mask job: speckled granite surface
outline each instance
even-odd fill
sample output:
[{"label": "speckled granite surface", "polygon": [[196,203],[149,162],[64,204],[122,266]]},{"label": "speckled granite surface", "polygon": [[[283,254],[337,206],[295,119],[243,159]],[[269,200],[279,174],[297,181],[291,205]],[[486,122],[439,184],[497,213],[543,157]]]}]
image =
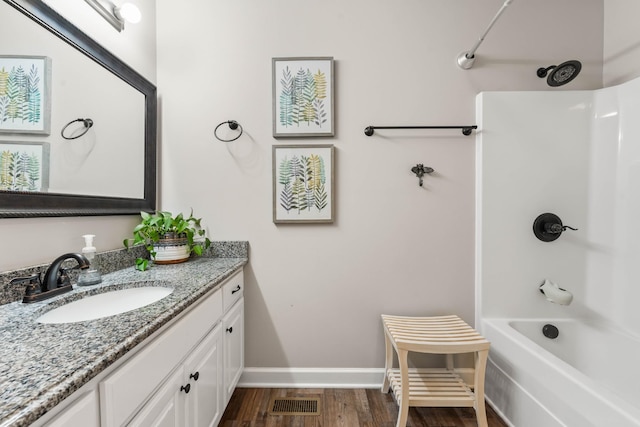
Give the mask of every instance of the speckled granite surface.
[{"label": "speckled granite surface", "polygon": [[[0,272],[0,305],[21,300],[24,294],[25,285],[10,285],[10,281],[15,278],[32,276],[39,273],[43,276],[50,264],[42,264],[12,271]],[[97,253],[96,258],[99,269],[102,274],[106,274],[132,266],[136,258],[141,257],[148,257],[148,253],[141,245],[128,250],[124,248],[120,249],[102,252]],[[205,252],[202,256],[209,257],[248,257],[248,242],[244,241],[213,241],[210,247]],[[70,272],[71,281],[75,283],[77,279],[78,270]],[[66,263],[64,267],[73,267],[76,262],[71,260]]]},{"label": "speckled granite surface", "polygon": [[[29,425],[129,351],[162,326],[246,264],[248,260],[248,244],[244,242],[216,242],[205,256],[191,259],[185,263],[172,265],[154,266],[146,272],[140,272],[131,267],[103,275],[103,282],[98,285],[77,288],[71,292],[43,302],[28,304],[14,302],[0,306],[0,419],[0,427]],[[41,314],[66,303],[89,295],[126,287],[151,285],[175,287],[173,293],[159,301],[136,310],[96,320],[69,324],[40,324],[35,321]]]}]

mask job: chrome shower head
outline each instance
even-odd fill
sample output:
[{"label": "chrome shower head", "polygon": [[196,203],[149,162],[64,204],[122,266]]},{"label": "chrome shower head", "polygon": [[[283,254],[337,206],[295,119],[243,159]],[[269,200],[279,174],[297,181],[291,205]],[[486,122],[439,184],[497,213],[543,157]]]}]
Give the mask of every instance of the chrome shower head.
[{"label": "chrome shower head", "polygon": [[[561,65],[553,65],[546,68],[538,68],[537,73],[538,77],[542,78],[547,77],[547,84],[553,87],[561,86],[570,82],[578,75],[581,70],[581,63],[576,60],[571,60],[560,64]],[[552,72],[547,76],[548,72]]]}]

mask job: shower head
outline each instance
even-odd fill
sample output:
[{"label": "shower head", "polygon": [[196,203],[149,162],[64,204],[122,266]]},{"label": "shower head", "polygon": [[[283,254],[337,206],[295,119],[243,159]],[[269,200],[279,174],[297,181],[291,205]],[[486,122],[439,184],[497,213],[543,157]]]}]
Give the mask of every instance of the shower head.
[{"label": "shower head", "polygon": [[[538,68],[537,73],[538,77],[542,78],[547,77],[547,85],[554,87],[561,86],[570,82],[578,75],[581,70],[581,63],[576,60],[571,60],[560,64],[561,65],[553,65],[546,68]],[[547,75],[551,70],[551,74]]]}]

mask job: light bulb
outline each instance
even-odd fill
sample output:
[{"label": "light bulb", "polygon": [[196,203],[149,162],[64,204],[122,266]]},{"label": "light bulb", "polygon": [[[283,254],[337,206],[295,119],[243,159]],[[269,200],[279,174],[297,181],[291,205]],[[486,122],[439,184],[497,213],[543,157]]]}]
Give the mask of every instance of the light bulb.
[{"label": "light bulb", "polygon": [[141,13],[139,9],[136,5],[127,2],[120,5],[114,8],[114,13],[116,17],[122,21],[124,20],[130,23],[139,23],[141,20]]}]

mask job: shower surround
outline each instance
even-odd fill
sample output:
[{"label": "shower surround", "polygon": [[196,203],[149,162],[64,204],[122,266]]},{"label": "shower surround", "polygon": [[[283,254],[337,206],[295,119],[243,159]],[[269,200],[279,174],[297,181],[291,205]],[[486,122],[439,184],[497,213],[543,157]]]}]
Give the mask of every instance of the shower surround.
[{"label": "shower surround", "polygon": [[[492,343],[488,368],[486,393],[491,402],[516,426],[600,426],[602,420],[619,420],[619,426],[640,426],[640,404],[627,393],[578,369],[567,368],[568,364],[513,328],[514,321],[525,319],[547,323],[569,319],[598,331],[610,331],[623,336],[622,349],[640,348],[640,285],[640,169],[640,78],[618,86],[592,91],[496,92],[480,93],[477,98],[477,116],[480,127],[477,135],[476,274],[476,325]],[[583,365],[602,365],[597,368],[609,368],[611,376],[631,381],[640,377],[639,365],[620,363],[622,355],[613,348],[609,348],[609,357],[596,357],[586,344],[582,347],[570,349]],[[579,229],[566,231],[554,242],[542,242],[534,236],[532,226],[535,218],[546,211],[558,215],[564,224]],[[571,305],[563,306],[547,301],[537,288],[547,278],[574,295]],[[597,347],[598,340],[584,335],[582,339]],[[573,330],[560,328],[560,339]],[[559,393],[568,390],[577,385],[575,392]]]}]

